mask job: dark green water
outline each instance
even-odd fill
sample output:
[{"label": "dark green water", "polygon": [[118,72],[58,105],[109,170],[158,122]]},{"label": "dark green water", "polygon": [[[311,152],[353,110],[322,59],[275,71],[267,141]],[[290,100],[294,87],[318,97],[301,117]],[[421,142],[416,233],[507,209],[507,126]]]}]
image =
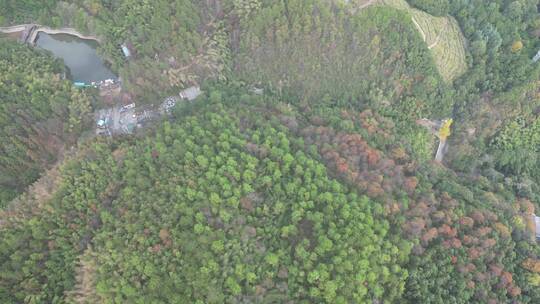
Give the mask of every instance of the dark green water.
[{"label": "dark green water", "polygon": [[72,35],[64,34],[48,34],[41,32],[38,36],[35,46],[51,51],[57,57],[63,59],[70,72],[70,78],[75,82],[83,82],[88,83],[100,81],[107,79],[117,79],[116,75],[110,70],[102,59],[98,55],[96,51],[98,43],[92,40],[84,40]]}]

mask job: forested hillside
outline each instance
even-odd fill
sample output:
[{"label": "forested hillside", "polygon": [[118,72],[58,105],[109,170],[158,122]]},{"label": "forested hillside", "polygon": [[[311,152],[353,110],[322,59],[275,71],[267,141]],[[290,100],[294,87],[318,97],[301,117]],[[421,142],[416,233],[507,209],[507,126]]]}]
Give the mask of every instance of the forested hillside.
[{"label": "forested hillside", "polygon": [[[450,114],[451,108],[443,93],[444,85],[434,66],[433,61],[407,14],[389,7],[375,7],[366,9],[351,17],[346,8],[334,8],[318,4],[314,1],[296,1],[294,6],[278,2],[255,11],[240,22],[239,32],[242,38],[235,56],[235,67],[240,77],[268,85],[286,95],[299,99],[355,105],[378,104],[381,109],[385,102],[389,112],[405,112],[414,117]],[[418,104],[417,109],[409,109],[414,104]]]},{"label": "forested hillside", "polygon": [[[41,6],[32,0],[0,2],[0,24],[35,22],[57,27],[71,26],[101,38],[100,52],[122,79],[122,89],[138,104],[153,105],[189,86],[200,84],[203,94],[192,102],[178,102],[168,115],[161,116],[131,136],[80,139],[66,158],[45,172],[84,131],[93,131],[84,119],[100,98],[90,90],[76,90],[61,77],[65,69],[61,62],[38,50],[0,39],[0,128],[2,156],[0,160],[0,303],[540,303],[540,249],[532,216],[540,207],[540,63],[531,60],[540,48],[540,19],[537,0],[441,1],[244,0],[174,1],[44,1]],[[450,20],[465,49],[460,72],[451,77],[441,72],[439,50],[432,50],[433,41],[451,41],[420,30],[439,20]],[[443,161],[433,161],[439,133],[419,124],[453,118]],[[128,46],[133,56],[124,59],[119,44]],[[39,181],[22,195],[17,195],[44,172]],[[418,13],[428,16],[418,26]]]},{"label": "forested hillside", "polygon": [[[527,282],[533,273],[521,268],[520,262],[538,253],[538,247],[529,243],[529,235],[519,215],[532,205],[486,183],[459,178],[446,170],[426,165],[419,166],[399,147],[393,148],[391,157],[369,145],[371,134],[381,132],[369,113],[340,112],[340,119],[352,119],[354,128],[347,130],[328,124],[336,114],[303,115],[273,99],[239,93],[240,88],[214,88],[208,99],[199,99],[200,107],[177,109],[173,123],[167,122],[149,138],[110,144],[98,142],[88,147],[85,153],[65,165],[62,184],[46,208],[26,219],[20,218],[22,210],[9,209],[2,233],[2,285],[6,303],[32,299],[43,302],[85,299],[90,302],[125,301],[222,303],[226,302],[277,301],[343,303],[380,299],[390,302],[439,303],[450,296],[460,304],[475,299],[535,303],[539,298],[538,290]],[[385,131],[388,145],[394,132],[391,127]]]},{"label": "forested hillside", "polygon": [[488,6],[482,1],[473,1],[468,5],[451,1],[451,12],[458,19],[468,40],[473,62],[471,71],[456,83],[455,115],[461,119],[454,141],[458,146],[450,156],[453,169],[468,173],[479,172],[493,181],[501,181],[504,176],[504,186],[510,188],[521,196],[533,199],[537,203],[540,180],[538,173],[538,147],[535,143],[538,136],[535,126],[539,114],[538,91],[540,87],[538,83],[540,66],[531,60],[540,48],[540,21],[537,8],[538,1],[490,2]]},{"label": "forested hillside", "polygon": [[[54,27],[74,27],[84,33],[89,33],[101,38],[100,51],[122,78],[126,86],[131,92],[148,100],[155,98],[163,91],[193,83],[199,75],[210,75],[221,69],[221,64],[211,50],[219,50],[219,45],[215,45],[212,35],[215,26],[209,16],[201,14],[205,4],[190,0],[174,0],[145,1],[133,0],[111,1],[100,0],[92,1],[77,0],[68,2],[55,0],[43,1],[25,0],[23,1],[3,1],[0,5],[0,24],[29,23],[33,22]],[[134,57],[129,61],[124,58],[120,49],[121,44],[128,45]],[[194,66],[200,62],[201,66]]]},{"label": "forested hillside", "polygon": [[56,0],[46,0],[42,1],[28,0],[16,1],[18,0],[5,0],[0,3],[0,25],[16,23],[24,23],[34,21],[43,22],[50,18],[52,12],[58,1]]},{"label": "forested hillside", "polygon": [[65,147],[66,143],[75,142],[88,118],[91,105],[90,97],[72,87],[71,83],[62,79],[64,72],[64,67],[61,61],[55,60],[48,54],[25,47],[4,39],[0,39],[0,136],[1,140],[0,149],[2,153],[0,160],[0,207],[40,176],[44,168],[54,163],[57,159],[58,153]]},{"label": "forested hillside", "polygon": [[[190,65],[199,53],[206,37],[202,37],[203,25],[199,1],[187,0],[167,1],[169,0],[150,1],[125,0],[121,1],[75,1],[71,4],[59,3],[57,12],[59,16],[57,26],[64,25],[72,25],[86,32],[94,33],[103,38],[104,42],[101,46],[100,52],[112,62],[112,66],[123,79],[125,87],[133,93],[150,99],[159,96],[158,92],[165,90],[170,90],[171,86],[176,88],[191,83],[196,74],[190,69]],[[127,45],[133,53],[133,58],[129,61],[125,59],[119,47],[122,43]],[[179,69],[183,73],[177,73],[177,81],[169,81],[168,70]]]}]

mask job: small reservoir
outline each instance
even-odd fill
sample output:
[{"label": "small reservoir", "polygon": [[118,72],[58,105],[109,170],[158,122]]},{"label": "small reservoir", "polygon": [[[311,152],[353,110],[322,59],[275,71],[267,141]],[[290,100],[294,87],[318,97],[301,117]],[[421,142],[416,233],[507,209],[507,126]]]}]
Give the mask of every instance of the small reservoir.
[{"label": "small reservoir", "polygon": [[68,34],[49,34],[42,32],[38,35],[36,42],[36,46],[50,51],[57,57],[63,59],[66,66],[70,73],[69,78],[75,82],[80,82],[89,83],[102,81],[108,79],[112,79],[116,80],[117,76],[113,73],[102,59],[98,55],[96,50],[98,45],[96,41],[84,39]]}]

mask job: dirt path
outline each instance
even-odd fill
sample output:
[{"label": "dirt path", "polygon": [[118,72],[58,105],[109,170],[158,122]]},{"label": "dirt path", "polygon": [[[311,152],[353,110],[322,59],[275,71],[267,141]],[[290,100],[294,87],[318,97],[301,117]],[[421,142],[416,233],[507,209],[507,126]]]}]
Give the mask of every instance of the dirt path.
[{"label": "dirt path", "polygon": [[25,30],[27,26],[26,24],[22,24],[24,25],[19,25],[7,27],[0,27],[0,32],[8,34],[11,33],[17,32],[21,32]]},{"label": "dirt path", "polygon": [[[427,38],[425,33],[414,17],[412,17],[412,21],[420,33],[424,42],[427,42]],[[370,0],[365,3],[358,6],[357,10],[361,10],[370,6],[377,3],[381,3],[379,0]],[[436,37],[436,39],[432,44],[428,46],[428,49],[432,49],[434,47],[438,44],[441,37],[442,33],[438,33],[440,34]],[[383,5],[385,3],[383,2],[382,2]]]},{"label": "dirt path", "polygon": [[[442,35],[444,34],[445,30],[441,31],[441,33],[440,31],[435,40],[432,44],[428,46],[428,49],[431,49],[437,45]],[[448,19],[445,19],[445,24],[444,29],[447,29],[449,27],[449,23]]]},{"label": "dirt path", "polygon": [[[351,6],[351,10],[353,14],[355,14],[364,9],[370,6],[375,4],[380,3],[380,0],[369,0],[361,4],[358,4],[364,1],[355,1],[353,6],[352,4]],[[349,4],[355,0],[346,0],[346,3]]]},{"label": "dirt path", "polygon": [[435,158],[435,161],[440,162],[442,162],[444,157],[444,156],[448,150],[448,147],[447,140],[440,140],[439,144]]},{"label": "dirt path", "polygon": [[[415,25],[420,33],[424,42],[427,42],[427,39],[425,33],[418,23],[414,17],[412,17],[412,21]],[[442,33],[439,33],[436,38],[434,42],[430,45],[429,44],[428,49],[432,49],[434,47],[438,44],[441,37]]]},{"label": "dirt path", "polygon": [[432,44],[428,46],[428,49],[431,49],[437,45],[440,39],[441,35],[440,33],[436,38],[436,39]]},{"label": "dirt path", "polygon": [[363,9],[375,3],[377,1],[375,0],[369,0],[368,2],[363,4],[358,7],[359,10]]},{"label": "dirt path", "polygon": [[421,35],[424,42],[426,42],[426,38],[427,39],[425,34],[423,30],[417,22],[415,18],[413,17],[412,16],[412,21],[415,25],[419,31]]}]

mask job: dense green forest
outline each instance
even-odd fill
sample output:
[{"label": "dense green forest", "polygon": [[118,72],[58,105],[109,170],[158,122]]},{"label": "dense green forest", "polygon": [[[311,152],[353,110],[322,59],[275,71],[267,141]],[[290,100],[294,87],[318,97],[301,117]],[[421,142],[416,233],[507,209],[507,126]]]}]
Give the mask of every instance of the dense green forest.
[{"label": "dense green forest", "polygon": [[[195,302],[216,303],[246,301],[261,298],[265,301],[287,299],[334,302],[365,301],[372,297],[395,299],[403,289],[406,271],[397,265],[407,257],[407,243],[401,242],[401,251],[389,240],[384,240],[390,226],[385,220],[372,218],[383,209],[368,198],[351,192],[347,186],[329,177],[323,164],[300,150],[304,148],[295,138],[289,138],[284,128],[276,129],[266,122],[253,121],[250,130],[240,131],[240,117],[231,117],[220,104],[213,104],[204,114],[182,117],[183,124],[165,123],[154,138],[114,147],[97,143],[91,150],[95,157],[72,165],[66,173],[78,180],[77,184],[66,183],[58,190],[65,195],[55,203],[53,214],[42,216],[36,227],[54,227],[53,222],[61,225],[50,232],[57,237],[50,253],[36,260],[25,256],[26,252],[17,250],[20,240],[3,243],[6,254],[19,256],[28,265],[45,262],[50,268],[36,270],[32,277],[48,281],[57,277],[56,273],[71,272],[71,277],[62,277],[59,282],[31,296],[42,301],[49,301],[62,295],[62,291],[74,287],[74,258],[83,253],[96,258],[96,294],[102,301],[131,302]],[[19,264],[3,265],[11,287],[10,293],[20,300],[29,296],[32,288],[18,278]],[[77,235],[65,235],[64,224],[77,226]],[[29,243],[39,242],[39,237],[29,236]],[[386,258],[380,259],[378,253],[387,250]],[[58,254],[59,260],[49,259]]]},{"label": "dense green forest", "polygon": [[[457,95],[454,115],[461,117],[460,135],[453,138],[459,145],[451,157],[453,168],[468,174],[480,171],[492,180],[498,180],[498,174],[504,174],[506,186],[513,188],[519,195],[533,199],[538,203],[538,186],[540,178],[538,174],[539,162],[535,139],[538,135],[534,128],[539,112],[538,83],[540,66],[530,61],[540,48],[540,21],[537,8],[539,1],[495,1],[487,6],[481,1],[473,1],[471,5],[453,4],[450,10],[458,19],[470,44],[473,66],[470,71],[456,83]],[[474,129],[474,136],[469,135]]]},{"label": "dense green forest", "polygon": [[[453,81],[444,81],[418,19],[398,1],[287,0],[63,1],[1,1],[0,26],[34,22],[55,27],[69,26],[101,38],[99,52],[121,76],[123,89],[139,104],[152,105],[188,86],[200,85],[204,94],[192,102],[178,103],[169,114],[131,136],[80,138],[81,133],[90,130],[91,109],[101,103],[93,90],[76,90],[63,77],[65,67],[47,53],[0,38],[0,149],[0,303],[540,303],[540,247],[535,238],[531,216],[540,206],[540,64],[531,60],[540,48],[540,17],[537,0],[406,1],[411,6],[433,16],[454,17],[465,40],[467,71]],[[442,162],[433,161],[438,139],[416,122],[424,117],[433,120],[454,118],[447,152]],[[134,55],[126,60],[118,45],[126,44]]]},{"label": "dense green forest", "polygon": [[84,124],[88,122],[87,116],[91,109],[91,100],[88,95],[73,88],[71,83],[62,79],[65,69],[61,61],[55,60],[48,54],[25,47],[4,39],[0,38],[0,137],[2,143],[0,147],[2,154],[0,158],[0,207],[32,182],[38,178],[44,168],[54,163],[57,159],[58,154],[66,145],[75,141],[82,130]]},{"label": "dense green forest", "polygon": [[[380,144],[393,146],[394,127],[377,130],[385,124],[384,118],[349,110],[300,113],[275,98],[250,95],[239,87],[208,87],[209,94],[195,105],[176,108],[172,122],[167,121],[149,137],[112,143],[100,141],[88,145],[83,153],[64,164],[62,182],[47,207],[38,211],[24,202],[7,210],[8,217],[2,232],[2,289],[5,303],[22,301],[57,302],[83,300],[91,302],[192,302],[211,303],[260,301],[265,302],[367,302],[369,298],[389,302],[440,303],[452,296],[457,303],[465,303],[473,299],[505,301],[517,299],[525,303],[534,303],[540,299],[537,287],[528,283],[534,275],[519,264],[540,251],[532,242],[521,217],[532,204],[484,180],[461,178],[444,169],[429,164],[419,165],[398,145],[388,155],[368,144],[373,133],[386,132],[386,139]],[[345,129],[330,122],[339,119],[351,119],[353,127]],[[34,214],[30,219],[19,217],[27,212]],[[364,137],[360,129],[371,130]]]}]

